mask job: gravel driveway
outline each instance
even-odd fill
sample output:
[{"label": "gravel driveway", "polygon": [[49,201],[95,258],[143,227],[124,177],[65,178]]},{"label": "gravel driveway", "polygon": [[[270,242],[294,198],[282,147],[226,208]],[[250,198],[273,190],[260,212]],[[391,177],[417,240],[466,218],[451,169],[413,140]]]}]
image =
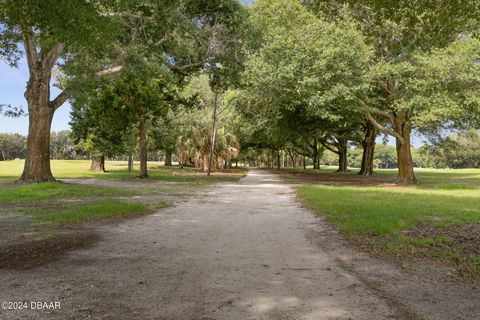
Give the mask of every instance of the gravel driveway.
[{"label": "gravel driveway", "polygon": [[[408,290],[404,302],[401,294],[389,286],[385,274],[387,269],[394,282],[406,276],[389,265],[375,265],[363,272],[381,274],[379,281],[387,282],[374,284],[350,265],[358,253],[344,249],[342,242],[323,248],[319,240],[336,241],[341,238],[325,226],[321,220],[296,202],[293,188],[265,171],[250,170],[247,177],[238,182],[213,185],[184,202],[151,215],[131,220],[96,227],[103,237],[94,247],[71,252],[59,260],[32,269],[12,271],[0,270],[0,301],[28,301],[28,310],[0,310],[0,319],[296,319],[353,319],[357,320],[392,319],[456,319],[438,306],[428,310],[429,300],[408,303]],[[465,312],[455,313],[460,317],[475,319],[473,313],[480,305],[473,295],[470,300],[464,297],[474,291],[469,291],[459,298],[466,300]],[[60,309],[31,310],[31,301],[60,302]],[[370,260],[363,256],[358,266],[362,266]]]}]

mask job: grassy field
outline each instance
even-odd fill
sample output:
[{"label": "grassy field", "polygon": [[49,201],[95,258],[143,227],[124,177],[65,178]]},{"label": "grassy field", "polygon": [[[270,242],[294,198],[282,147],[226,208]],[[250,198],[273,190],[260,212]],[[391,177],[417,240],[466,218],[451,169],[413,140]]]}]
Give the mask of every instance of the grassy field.
[{"label": "grassy field", "polygon": [[[134,172],[127,172],[127,162],[123,161],[106,161],[106,170],[109,172],[89,172],[90,161],[86,160],[52,160],[51,163],[52,172],[55,178],[59,179],[78,178],[92,178],[106,180],[126,180],[134,178],[139,175],[139,162],[134,162]],[[202,175],[198,175],[198,170],[194,168],[185,168],[181,169],[177,166],[171,167],[164,167],[162,162],[148,162],[149,178],[153,180],[176,182],[182,182],[205,183],[228,179],[226,176],[213,175],[209,177]],[[22,173],[24,162],[23,160],[13,160],[9,161],[0,161],[0,182],[7,182],[16,180]]]},{"label": "grassy field", "polygon": [[[338,174],[343,178],[336,184],[331,184],[332,170],[326,167],[319,175],[310,171],[309,175],[316,175],[316,181],[297,187],[299,197],[305,204],[326,217],[327,221],[333,224],[346,236],[383,252],[400,256],[410,255],[437,258],[444,262],[461,264],[471,271],[480,274],[480,169],[450,170],[417,169],[416,174],[419,181],[417,186],[408,188],[379,183],[375,186],[363,186],[358,184],[359,178],[349,174]],[[394,179],[395,170],[379,170],[376,178]],[[330,177],[329,184],[325,183],[321,177]],[[349,175],[356,181],[349,183]]]},{"label": "grassy field", "polygon": [[[24,162],[20,160],[0,162],[0,217],[0,229],[2,225],[2,214],[13,213],[18,219],[18,215],[31,217],[33,222],[72,224],[148,211],[159,209],[168,205],[163,201],[121,201],[119,197],[132,197],[138,195],[184,194],[192,191],[205,184],[226,180],[237,179],[244,174],[239,172],[228,174],[216,174],[210,177],[201,174],[194,168],[163,167],[159,162],[149,162],[149,171],[150,179],[144,180],[135,179],[139,171],[127,172],[127,162],[106,162],[107,173],[89,173],[90,161],[74,160],[52,160],[52,172],[57,179],[85,179],[116,180],[128,182],[119,186],[103,186],[92,184],[85,184],[58,182],[52,182],[39,184],[17,185],[13,183],[21,174]],[[163,181],[167,184],[151,186],[151,183]],[[172,185],[168,183],[182,183]]]}]

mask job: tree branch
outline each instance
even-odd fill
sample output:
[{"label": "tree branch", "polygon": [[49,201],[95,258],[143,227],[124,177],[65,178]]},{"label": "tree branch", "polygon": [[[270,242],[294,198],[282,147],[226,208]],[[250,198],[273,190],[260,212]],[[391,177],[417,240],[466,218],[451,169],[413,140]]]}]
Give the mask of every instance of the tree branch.
[{"label": "tree branch", "polygon": [[49,106],[52,108],[57,109],[67,101],[70,96],[70,94],[67,90],[63,90],[55,99],[49,102]]},{"label": "tree branch", "polygon": [[383,117],[389,120],[389,121],[393,122],[393,120],[391,114],[385,111],[382,111],[374,108],[370,108],[362,99],[357,99],[357,102],[361,108],[365,111],[367,111]]},{"label": "tree branch", "polygon": [[328,150],[338,155],[340,152],[337,150],[332,149],[326,142],[321,142],[322,145]]},{"label": "tree branch", "polygon": [[203,66],[205,64],[202,62],[196,62],[198,63],[193,63],[181,66],[179,66],[172,64],[168,63],[166,64],[170,69],[181,72],[184,72],[190,69],[197,67]]},{"label": "tree branch", "polygon": [[31,71],[37,68],[37,55],[35,43],[32,32],[26,28],[22,26],[22,34],[25,51],[28,65],[30,70]]},{"label": "tree branch", "polygon": [[391,94],[392,92],[389,87],[388,84],[380,80],[377,80],[373,82],[377,83],[386,93]]},{"label": "tree branch", "polygon": [[47,73],[51,73],[51,71],[60,54],[61,54],[64,49],[64,44],[60,43],[55,43],[42,60],[41,65],[42,63],[42,71],[44,74]]},{"label": "tree branch", "polygon": [[365,115],[369,122],[375,126],[378,130],[386,134],[394,137],[399,140],[402,144],[405,142],[403,137],[399,134],[398,133],[383,126],[377,122],[371,114],[370,112],[366,111]]},{"label": "tree branch", "polygon": [[101,77],[113,75],[121,72],[125,70],[124,66],[120,65],[120,66],[113,67],[111,68],[96,72],[94,75],[97,77]]}]

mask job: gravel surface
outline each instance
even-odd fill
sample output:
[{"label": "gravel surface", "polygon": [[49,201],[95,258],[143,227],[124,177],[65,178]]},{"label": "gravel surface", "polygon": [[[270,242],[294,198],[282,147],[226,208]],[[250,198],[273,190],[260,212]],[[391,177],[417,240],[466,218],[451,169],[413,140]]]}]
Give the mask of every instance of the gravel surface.
[{"label": "gravel surface", "polygon": [[[95,228],[102,236],[95,246],[74,251],[56,261],[29,270],[0,270],[0,301],[28,301],[28,310],[0,310],[0,319],[238,319],[353,319],[357,320],[394,319],[479,319],[480,296],[475,289],[451,282],[443,282],[427,274],[407,272],[401,268],[369,257],[344,244],[340,236],[309,211],[296,203],[294,189],[276,176],[263,171],[250,170],[247,177],[238,182],[213,185],[184,202],[151,215],[112,224],[101,224]],[[60,302],[61,310],[31,310],[30,301]]]}]

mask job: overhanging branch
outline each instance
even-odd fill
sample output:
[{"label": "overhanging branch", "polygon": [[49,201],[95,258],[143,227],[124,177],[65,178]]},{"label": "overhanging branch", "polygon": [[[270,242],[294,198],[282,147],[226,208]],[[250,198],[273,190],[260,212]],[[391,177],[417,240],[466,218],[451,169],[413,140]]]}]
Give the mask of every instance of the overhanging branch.
[{"label": "overhanging branch", "polygon": [[70,94],[67,90],[63,90],[55,99],[49,102],[49,106],[55,109],[55,110],[57,109],[67,101],[70,96]]},{"label": "overhanging branch", "polygon": [[378,130],[386,134],[394,137],[399,140],[402,144],[405,142],[404,138],[399,134],[396,132],[387,128],[376,121],[374,117],[372,116],[370,112],[366,111],[365,114],[365,115],[369,122],[375,126]]},{"label": "overhanging branch", "polygon": [[113,67],[111,68],[96,72],[95,75],[97,77],[101,77],[113,75],[121,72],[125,70],[124,66],[120,65],[120,66]]}]

